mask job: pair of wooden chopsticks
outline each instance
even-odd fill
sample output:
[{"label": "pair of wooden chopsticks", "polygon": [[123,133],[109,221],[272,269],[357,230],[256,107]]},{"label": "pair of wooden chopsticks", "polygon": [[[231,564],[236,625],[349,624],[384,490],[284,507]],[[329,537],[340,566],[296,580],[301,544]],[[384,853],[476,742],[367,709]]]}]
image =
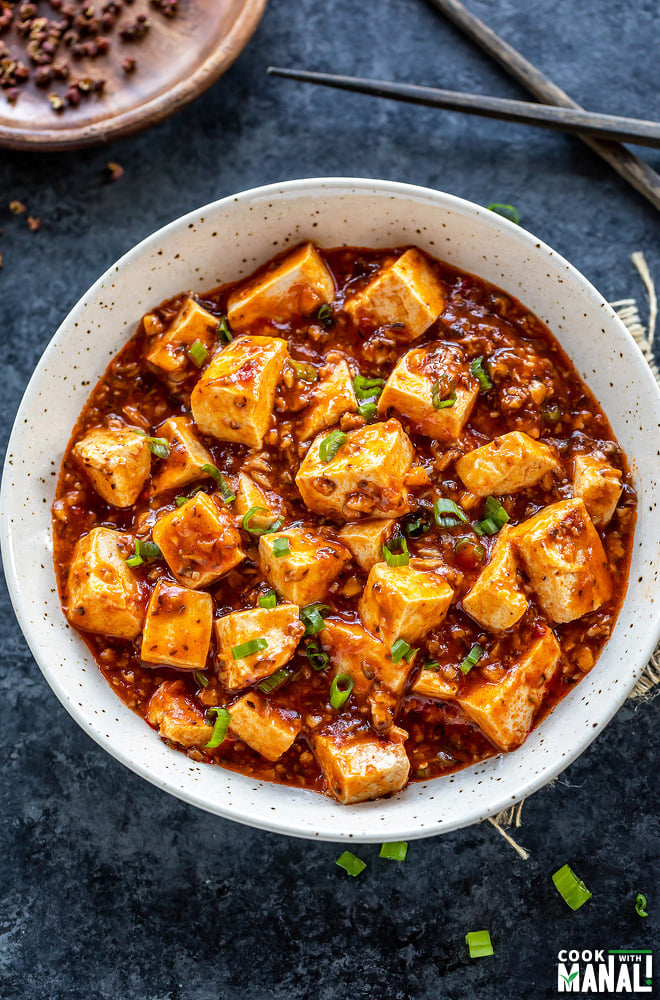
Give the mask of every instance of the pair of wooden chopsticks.
[{"label": "pair of wooden chopsticks", "polygon": [[660,175],[620,143],[625,142],[660,147],[660,123],[618,116],[597,114],[586,111],[478,18],[469,12],[459,0],[429,0],[432,6],[443,13],[460,29],[490,55],[515,79],[544,104],[537,104],[425,87],[270,66],[267,71],[273,75],[427,106],[438,107],[577,134],[585,143],[656,207],[660,209]]}]

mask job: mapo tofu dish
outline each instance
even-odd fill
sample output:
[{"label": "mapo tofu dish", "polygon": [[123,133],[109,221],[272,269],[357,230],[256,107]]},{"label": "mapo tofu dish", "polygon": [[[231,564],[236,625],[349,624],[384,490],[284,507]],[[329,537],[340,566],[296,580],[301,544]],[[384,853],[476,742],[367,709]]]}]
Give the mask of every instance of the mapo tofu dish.
[{"label": "mapo tofu dish", "polygon": [[531,730],[594,665],[614,626],[626,587],[635,518],[635,497],[626,461],[602,410],[549,330],[514,297],[413,247],[377,251],[358,248],[320,249],[308,242],[275,258],[249,279],[202,294],[183,292],[149,312],[94,389],[73,431],[62,465],[53,512],[55,565],[64,613],[85,640],[108,683],[168,744],[193,759],[262,779],[310,789],[350,804],[396,793],[410,781],[434,778],[522,745]]}]

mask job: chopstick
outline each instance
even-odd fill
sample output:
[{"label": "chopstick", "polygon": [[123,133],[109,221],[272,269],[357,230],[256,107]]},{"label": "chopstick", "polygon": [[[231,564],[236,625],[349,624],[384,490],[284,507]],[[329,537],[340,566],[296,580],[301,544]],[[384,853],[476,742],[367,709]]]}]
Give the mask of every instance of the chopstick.
[{"label": "chopstick", "polygon": [[660,148],[660,123],[619,116],[598,114],[579,109],[567,108],[408,84],[398,83],[288,68],[268,67],[268,73],[275,76],[426,106],[441,108],[549,129]]},{"label": "chopstick", "polygon": [[[513,47],[502,39],[490,28],[457,0],[429,0],[430,3],[482,49],[488,53],[510,75],[538,99],[550,105],[576,109],[582,108],[550,79],[543,74]],[[648,165],[620,144],[581,134],[580,139],[611,166],[655,207],[660,209],[660,176]]]}]

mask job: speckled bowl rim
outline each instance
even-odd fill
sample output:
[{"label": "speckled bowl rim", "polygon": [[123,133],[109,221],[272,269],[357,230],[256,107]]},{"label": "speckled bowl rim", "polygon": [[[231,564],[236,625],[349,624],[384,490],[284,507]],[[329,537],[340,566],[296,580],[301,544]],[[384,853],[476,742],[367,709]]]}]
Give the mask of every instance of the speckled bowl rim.
[{"label": "speckled bowl rim", "polygon": [[[25,508],[34,486],[26,459],[38,460],[34,432],[35,408],[47,410],[49,367],[63,363],[85,317],[109,304],[103,300],[127,274],[151,261],[173,239],[208,237],[208,228],[232,221],[232,213],[244,213],[246,223],[254,209],[295,215],[297,200],[345,208],[351,198],[355,212],[373,202],[383,217],[373,232],[386,230],[383,196],[402,213],[442,210],[467,228],[521,256],[527,267],[548,267],[547,279],[556,278],[562,295],[577,295],[587,311],[599,316],[603,337],[622,360],[612,362],[635,372],[638,406],[630,420],[640,420],[641,438],[660,425],[660,392],[635,342],[606,301],[574,267],[531,234],[475,204],[442,192],[392,181],[348,178],[310,178],[259,187],[213,202],[178,219],[149,236],[108,269],[70,311],[46,349],[26,389],[9,440],[0,495],[0,523],[3,560],[12,603],[29,647],[53,691],[78,724],[101,746],[137,774],[184,801],[218,815],[262,829],[309,839],[373,842],[422,838],[484,820],[543,786],[583,752],[620,707],[642,673],[660,633],[660,611],[653,598],[660,565],[660,538],[649,515],[638,521],[633,558],[648,575],[630,586],[610,646],[636,609],[635,594],[644,581],[651,609],[642,616],[623,667],[608,689],[595,691],[594,680],[608,650],[593,670],[515,753],[497,757],[447,777],[410,785],[391,799],[345,807],[314,793],[262,782],[219,768],[200,765],[165,746],[145,724],[120,702],[101,676],[79,636],[58,615],[42,612],[44,621],[54,632],[54,642],[46,641],[37,622],[36,591],[56,596],[49,544],[49,502],[54,494],[55,473],[42,470],[41,505]],[[308,226],[292,225],[274,247],[265,243],[260,257],[243,258],[245,274],[278,250],[309,235],[325,247],[334,243]],[[526,768],[525,761],[538,753],[546,735],[568,721],[578,728],[564,752],[552,752],[540,767]],[[652,476],[647,476],[639,507],[652,513],[659,492]],[[130,300],[134,321],[152,301]],[[220,281],[209,272],[199,275],[200,290]],[[444,813],[430,804],[436,799],[450,799]],[[507,288],[527,304],[524,289]],[[78,687],[93,694],[82,704]],[[451,261],[435,244],[431,252]],[[586,718],[587,684],[592,698]],[[649,455],[650,467],[657,469],[657,458]],[[633,469],[638,489],[642,471]],[[430,242],[425,234],[417,240],[421,246]],[[135,753],[135,738],[145,751]],[[65,681],[62,664],[72,673]],[[54,467],[59,468],[62,443]],[[477,266],[465,269],[483,273]],[[65,654],[66,641],[73,652]]]}]

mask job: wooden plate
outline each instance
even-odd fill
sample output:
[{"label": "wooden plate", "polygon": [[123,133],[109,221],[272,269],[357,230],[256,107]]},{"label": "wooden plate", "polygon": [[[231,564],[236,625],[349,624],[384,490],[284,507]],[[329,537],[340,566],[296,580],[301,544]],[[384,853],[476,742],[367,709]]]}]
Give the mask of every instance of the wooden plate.
[{"label": "wooden plate", "polygon": [[[78,108],[70,108],[59,114],[53,111],[46,97],[50,91],[64,93],[66,87],[59,83],[41,90],[30,81],[20,88],[20,96],[15,104],[10,104],[0,89],[0,147],[50,151],[90,146],[131,134],[154,124],[175,113],[210,87],[238,56],[254,32],[263,13],[267,0],[183,0],[176,18],[167,19],[150,9],[148,3],[136,3],[125,9],[128,16],[123,20],[133,20],[138,13],[148,13],[152,28],[141,42],[122,43],[115,30],[111,36],[111,47],[107,56],[96,59],[69,60],[73,78],[105,78],[104,95],[92,95],[83,100]],[[136,58],[137,70],[128,76],[120,66],[124,57]],[[60,50],[63,58],[68,58],[67,50]]]}]

